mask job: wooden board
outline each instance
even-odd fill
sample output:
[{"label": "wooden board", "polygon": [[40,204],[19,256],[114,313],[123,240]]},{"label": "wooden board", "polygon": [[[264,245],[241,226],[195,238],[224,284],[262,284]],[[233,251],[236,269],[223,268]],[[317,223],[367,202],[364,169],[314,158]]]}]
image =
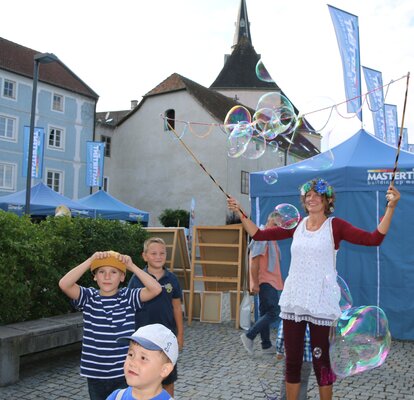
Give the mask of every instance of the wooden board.
[{"label": "wooden board", "polygon": [[[201,311],[201,292],[196,291],[194,292],[193,309],[193,319],[197,319],[198,320],[200,319]],[[189,307],[190,291],[188,290],[183,290],[184,315],[184,317],[188,318],[189,312]]]},{"label": "wooden board", "polygon": [[201,322],[220,323],[222,318],[222,292],[201,292],[201,309],[200,320]]},{"label": "wooden board", "polygon": [[231,291],[236,291],[236,307],[235,324],[237,329],[239,326],[239,309],[241,298],[240,294],[244,277],[245,265],[246,239],[246,235],[241,224],[233,224],[235,225],[217,226],[194,226],[193,235],[190,286],[190,305],[189,310],[188,323],[191,324],[194,286],[194,282],[203,282],[206,291],[226,292]]}]

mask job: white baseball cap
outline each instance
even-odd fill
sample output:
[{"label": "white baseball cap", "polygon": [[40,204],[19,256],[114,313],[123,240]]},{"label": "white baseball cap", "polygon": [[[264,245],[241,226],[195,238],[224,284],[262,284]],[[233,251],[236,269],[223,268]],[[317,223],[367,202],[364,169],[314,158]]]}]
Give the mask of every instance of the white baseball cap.
[{"label": "white baseball cap", "polygon": [[163,351],[175,366],[178,358],[178,344],[177,339],[173,332],[162,324],[157,323],[144,326],[138,329],[132,336],[119,338],[118,341],[125,340],[132,340],[148,350],[154,350]]}]

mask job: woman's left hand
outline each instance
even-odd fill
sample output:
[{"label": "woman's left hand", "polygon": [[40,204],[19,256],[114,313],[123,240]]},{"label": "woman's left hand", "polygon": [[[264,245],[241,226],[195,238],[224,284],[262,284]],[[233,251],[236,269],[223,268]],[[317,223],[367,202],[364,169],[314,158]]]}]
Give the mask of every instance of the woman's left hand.
[{"label": "woman's left hand", "polygon": [[386,194],[386,198],[388,202],[387,207],[391,208],[395,208],[395,207],[400,199],[401,197],[400,193],[397,188],[393,185],[390,185],[388,189]]}]

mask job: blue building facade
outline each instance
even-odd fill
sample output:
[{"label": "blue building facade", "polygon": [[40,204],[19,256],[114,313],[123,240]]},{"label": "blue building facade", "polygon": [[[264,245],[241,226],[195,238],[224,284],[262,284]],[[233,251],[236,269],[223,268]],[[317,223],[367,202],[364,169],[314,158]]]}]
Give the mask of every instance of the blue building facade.
[{"label": "blue building facade", "polygon": [[[90,189],[86,184],[86,142],[94,139],[95,113],[98,95],[62,63],[58,61],[50,64],[39,64],[35,126],[44,130],[43,153],[43,163],[40,178],[32,178],[32,186],[41,181],[62,195],[75,199],[83,197],[90,193]],[[0,38],[0,53],[7,55],[0,62],[0,197],[26,188],[27,163],[24,159],[25,130],[29,131],[33,80],[33,56],[38,52]]]}]

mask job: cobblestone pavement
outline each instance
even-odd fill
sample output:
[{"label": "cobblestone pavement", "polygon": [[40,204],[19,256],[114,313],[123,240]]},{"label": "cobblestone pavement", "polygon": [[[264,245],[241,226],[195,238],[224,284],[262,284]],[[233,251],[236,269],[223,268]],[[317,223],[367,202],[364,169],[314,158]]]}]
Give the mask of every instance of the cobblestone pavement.
[{"label": "cobblestone pavement", "polygon": [[[176,383],[175,400],[202,399],[268,399],[277,400],[276,393],[280,388],[282,377],[282,365],[271,355],[262,355],[258,338],[255,343],[255,356],[249,357],[240,342],[240,330],[235,329],[233,323],[209,324],[196,321],[189,327],[185,325],[185,348],[178,363],[179,379]],[[382,367],[338,381],[334,386],[334,398],[349,400],[414,399],[414,342],[402,341],[394,341],[389,356]],[[20,382],[0,389],[0,399],[74,399],[88,399],[85,379],[79,376],[79,352],[63,355],[23,367]],[[312,374],[309,385],[308,398],[314,400],[319,398],[315,380]]]}]

